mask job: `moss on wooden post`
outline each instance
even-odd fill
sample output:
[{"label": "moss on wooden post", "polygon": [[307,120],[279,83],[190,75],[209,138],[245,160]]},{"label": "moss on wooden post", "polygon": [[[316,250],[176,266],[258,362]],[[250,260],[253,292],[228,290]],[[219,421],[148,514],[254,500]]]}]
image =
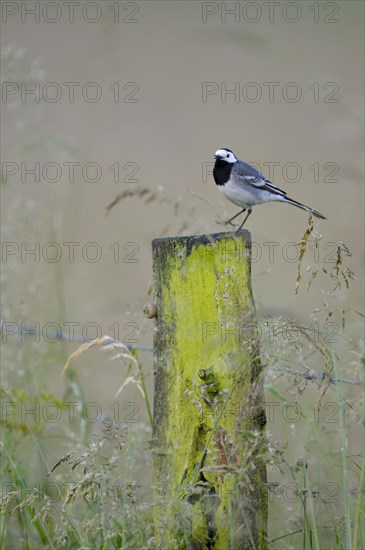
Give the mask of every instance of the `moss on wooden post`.
[{"label": "moss on wooden post", "polygon": [[159,239],[153,240],[153,258],[154,296],[157,308],[154,354],[156,372],[153,437],[155,499],[155,519],[161,548],[202,549],[266,549],[267,500],[266,469],[260,450],[262,443],[262,430],[265,423],[259,350],[250,278],[250,233],[242,230],[237,236],[232,233]]}]

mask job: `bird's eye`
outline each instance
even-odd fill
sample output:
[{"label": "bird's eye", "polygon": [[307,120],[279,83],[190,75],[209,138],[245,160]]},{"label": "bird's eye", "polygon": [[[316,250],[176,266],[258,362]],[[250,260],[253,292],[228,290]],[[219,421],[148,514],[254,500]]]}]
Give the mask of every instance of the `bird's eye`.
[{"label": "bird's eye", "polygon": [[229,158],[230,154],[229,153],[225,156],[228,158]]}]

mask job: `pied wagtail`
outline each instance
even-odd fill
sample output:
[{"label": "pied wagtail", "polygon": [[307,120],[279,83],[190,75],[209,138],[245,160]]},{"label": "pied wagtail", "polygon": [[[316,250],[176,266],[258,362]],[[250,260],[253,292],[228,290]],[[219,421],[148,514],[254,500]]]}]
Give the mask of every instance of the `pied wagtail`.
[{"label": "pied wagtail", "polygon": [[327,219],[322,214],[315,210],[288,197],[285,192],[274,185],[252,166],[242,161],[238,160],[232,151],[226,148],[216,150],[214,157],[216,159],[213,171],[214,180],[222,194],[230,201],[243,209],[224,223],[229,224],[238,216],[247,210],[247,214],[237,231],[241,229],[252,211],[253,206],[267,202],[275,201],[284,202],[296,206],[309,212],[315,216],[322,219]]}]

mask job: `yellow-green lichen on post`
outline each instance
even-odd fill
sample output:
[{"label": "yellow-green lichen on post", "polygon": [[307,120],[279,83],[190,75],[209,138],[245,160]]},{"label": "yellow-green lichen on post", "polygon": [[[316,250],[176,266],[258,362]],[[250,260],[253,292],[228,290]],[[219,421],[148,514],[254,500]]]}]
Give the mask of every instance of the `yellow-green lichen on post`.
[{"label": "yellow-green lichen on post", "polygon": [[265,419],[259,350],[250,277],[250,234],[241,230],[238,235],[223,233],[213,235],[159,239],[153,241],[153,276],[154,296],[157,307],[154,353],[156,375],[155,390],[153,439],[156,524],[161,548],[226,549],[266,549],[267,501],[266,470],[260,449]]}]

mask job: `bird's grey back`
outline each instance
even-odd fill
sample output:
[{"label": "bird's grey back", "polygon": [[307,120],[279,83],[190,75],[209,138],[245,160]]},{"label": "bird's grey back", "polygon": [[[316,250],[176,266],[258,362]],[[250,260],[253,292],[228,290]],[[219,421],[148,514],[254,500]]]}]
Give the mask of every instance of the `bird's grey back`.
[{"label": "bird's grey back", "polygon": [[274,194],[276,195],[285,196],[286,192],[276,186],[271,182],[265,178],[265,176],[251,165],[242,161],[237,161],[234,165],[232,169],[231,176],[232,174],[236,184],[241,187],[248,184],[254,187],[256,187]]},{"label": "bird's grey back", "polygon": [[254,177],[256,178],[265,180],[266,178],[259,171],[249,164],[248,164],[243,161],[238,160],[234,165],[232,169],[234,171],[240,176],[247,177]]}]

